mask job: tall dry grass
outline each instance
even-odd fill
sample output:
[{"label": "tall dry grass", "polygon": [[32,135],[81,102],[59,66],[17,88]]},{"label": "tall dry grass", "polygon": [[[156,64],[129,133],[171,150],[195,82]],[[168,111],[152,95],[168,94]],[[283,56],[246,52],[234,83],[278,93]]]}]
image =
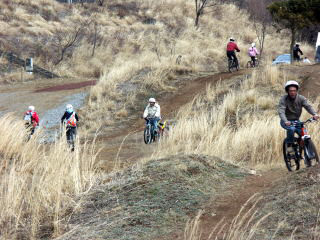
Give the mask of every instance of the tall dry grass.
[{"label": "tall dry grass", "polygon": [[64,227],[67,222],[66,213],[74,210],[81,199],[79,197],[84,193],[89,190],[96,181],[98,174],[94,166],[96,155],[94,144],[85,143],[81,145],[78,141],[75,152],[70,151],[65,140],[65,136],[59,141],[52,145],[46,146],[38,144],[37,134],[29,142],[25,142],[25,137],[27,133],[22,122],[18,121],[11,115],[6,115],[0,119],[0,132],[1,136],[0,145],[0,192],[1,196],[0,201],[0,235],[1,239],[38,239],[41,237],[57,236]]},{"label": "tall dry grass", "polygon": [[[280,126],[280,120],[277,113],[277,107],[280,96],[284,94],[283,88],[284,84],[288,79],[288,74],[276,67],[266,66],[265,68],[259,69],[254,71],[251,77],[244,78],[240,82],[229,85],[220,83],[215,86],[209,86],[205,94],[199,96],[191,103],[182,108],[178,114],[177,123],[167,137],[161,141],[154,154],[153,157],[161,157],[179,153],[193,154],[191,153],[214,155],[226,160],[234,163],[252,167],[272,167],[283,164],[282,149],[282,142],[285,137],[285,131]],[[310,132],[316,133],[319,129],[319,124],[310,125]],[[319,147],[319,137],[314,133],[314,140]],[[301,119],[305,118],[309,115],[305,113]]]}]

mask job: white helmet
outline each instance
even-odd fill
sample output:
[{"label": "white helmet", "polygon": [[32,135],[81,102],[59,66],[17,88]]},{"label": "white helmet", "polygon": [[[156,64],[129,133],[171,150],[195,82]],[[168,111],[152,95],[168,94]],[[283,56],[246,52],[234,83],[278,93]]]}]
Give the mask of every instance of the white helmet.
[{"label": "white helmet", "polygon": [[66,107],[67,112],[69,109],[69,111],[73,111],[73,106],[71,104],[67,104]]},{"label": "white helmet", "polygon": [[231,41],[235,41],[235,38],[234,37],[230,37],[229,40]]},{"label": "white helmet", "polygon": [[257,46],[256,45],[254,42],[250,45],[253,47]]},{"label": "white helmet", "polygon": [[34,111],[35,109],[35,107],[33,106],[29,106],[28,109],[30,111]]},{"label": "white helmet", "polygon": [[285,85],[285,91],[288,92],[288,88],[291,86],[293,86],[297,87],[297,91],[299,88],[299,83],[293,80],[289,80]]},{"label": "white helmet", "polygon": [[156,102],[155,98],[149,98],[149,103],[156,103]]}]

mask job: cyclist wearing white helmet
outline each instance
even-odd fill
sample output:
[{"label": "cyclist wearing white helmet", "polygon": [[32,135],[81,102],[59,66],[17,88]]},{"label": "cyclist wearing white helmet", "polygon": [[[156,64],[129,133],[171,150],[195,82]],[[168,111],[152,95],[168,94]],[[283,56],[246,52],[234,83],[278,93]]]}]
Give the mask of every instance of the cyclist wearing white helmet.
[{"label": "cyclist wearing white helmet", "polygon": [[34,106],[29,106],[28,109],[24,114],[25,125],[28,130],[29,128],[29,132],[30,134],[28,140],[30,139],[31,135],[33,135],[37,126],[39,125],[39,117],[36,111]]},{"label": "cyclist wearing white helmet", "polygon": [[250,48],[248,50],[248,54],[250,57],[254,67],[256,66],[256,56],[260,54],[259,53],[256,47],[255,43],[252,43]]},{"label": "cyclist wearing white helmet", "polygon": [[148,122],[149,120],[154,127],[155,131],[157,131],[158,125],[158,121],[161,119],[160,106],[161,105],[157,104],[155,98],[151,98],[150,97],[149,102],[144,111],[143,116],[143,118]]},{"label": "cyclist wearing white helmet", "polygon": [[299,86],[298,82],[290,80],[285,85],[285,90],[288,94],[281,97],[278,108],[278,112],[281,120],[280,123],[283,128],[287,130],[287,138],[286,140],[289,144],[294,142],[294,134],[296,131],[299,135],[302,132],[300,128],[291,124],[295,121],[299,121],[302,112],[302,108],[306,108],[307,112],[311,114],[316,121],[319,117],[313,108],[308,102],[304,96],[298,94]]},{"label": "cyclist wearing white helmet", "polygon": [[66,110],[64,114],[61,119],[61,123],[66,125],[66,135],[68,144],[71,146],[71,150],[74,151],[74,143],[77,133],[77,123],[79,122],[79,118],[77,114],[74,110],[72,105],[71,104],[67,104],[66,106]]}]

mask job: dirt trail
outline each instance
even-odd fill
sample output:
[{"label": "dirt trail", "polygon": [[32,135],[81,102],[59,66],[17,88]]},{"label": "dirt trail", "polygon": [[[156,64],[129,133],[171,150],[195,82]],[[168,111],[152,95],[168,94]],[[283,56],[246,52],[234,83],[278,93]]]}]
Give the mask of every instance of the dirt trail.
[{"label": "dirt trail", "polygon": [[[226,225],[224,230],[228,230],[228,228],[233,220],[238,214],[241,208],[248,200],[251,197],[255,194],[260,194],[266,191],[272,187],[275,182],[288,174],[288,172],[284,169],[278,169],[272,170],[266,172],[261,175],[253,175],[246,178],[242,181],[235,185],[229,190],[229,194],[220,197],[209,202],[205,209],[205,214],[201,218],[201,230],[203,233],[201,239],[206,240],[216,225],[223,219]],[[224,231],[222,231],[221,236],[223,235]]]},{"label": "dirt trail", "polygon": [[[126,166],[131,165],[139,158],[150,155],[154,148],[153,144],[146,146],[143,140],[142,132],[144,128],[144,120],[140,119],[141,113],[137,113],[136,120],[130,122],[133,124],[130,127],[116,131],[110,134],[106,134],[99,137],[98,140],[100,147],[103,147],[98,157],[100,162],[99,166],[104,170],[109,171],[114,167],[115,161],[121,165],[119,166]],[[246,74],[249,70],[242,70],[232,73],[221,73],[209,76],[199,78],[187,82],[175,93],[161,97],[157,99],[161,106],[161,114],[166,120],[174,117],[179,108],[193,100],[195,96],[204,92],[208,84],[215,84],[219,81],[229,80],[229,79]]]}]

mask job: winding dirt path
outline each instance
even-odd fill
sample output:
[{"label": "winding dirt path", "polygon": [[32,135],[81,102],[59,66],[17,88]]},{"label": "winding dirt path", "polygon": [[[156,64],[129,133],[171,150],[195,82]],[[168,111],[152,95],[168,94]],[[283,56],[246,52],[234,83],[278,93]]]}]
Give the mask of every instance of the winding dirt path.
[{"label": "winding dirt path", "polygon": [[[127,128],[112,132],[111,134],[105,134],[99,137],[98,140],[99,146],[102,147],[101,151],[98,157],[99,161],[99,167],[106,171],[111,171],[115,165],[115,161],[121,167],[133,165],[137,159],[148,156],[152,153],[154,148],[152,144],[147,146],[143,141],[144,120],[140,119],[142,112],[141,113],[137,113],[136,120],[131,121],[132,125]],[[173,118],[181,107],[193,100],[195,96],[204,92],[209,84],[215,84],[221,81],[233,80],[235,77],[245,75],[249,71],[245,69],[232,73],[221,73],[209,76],[203,77],[188,81],[175,92],[169,95],[166,95],[157,99],[161,106],[161,113],[165,120]]]}]

